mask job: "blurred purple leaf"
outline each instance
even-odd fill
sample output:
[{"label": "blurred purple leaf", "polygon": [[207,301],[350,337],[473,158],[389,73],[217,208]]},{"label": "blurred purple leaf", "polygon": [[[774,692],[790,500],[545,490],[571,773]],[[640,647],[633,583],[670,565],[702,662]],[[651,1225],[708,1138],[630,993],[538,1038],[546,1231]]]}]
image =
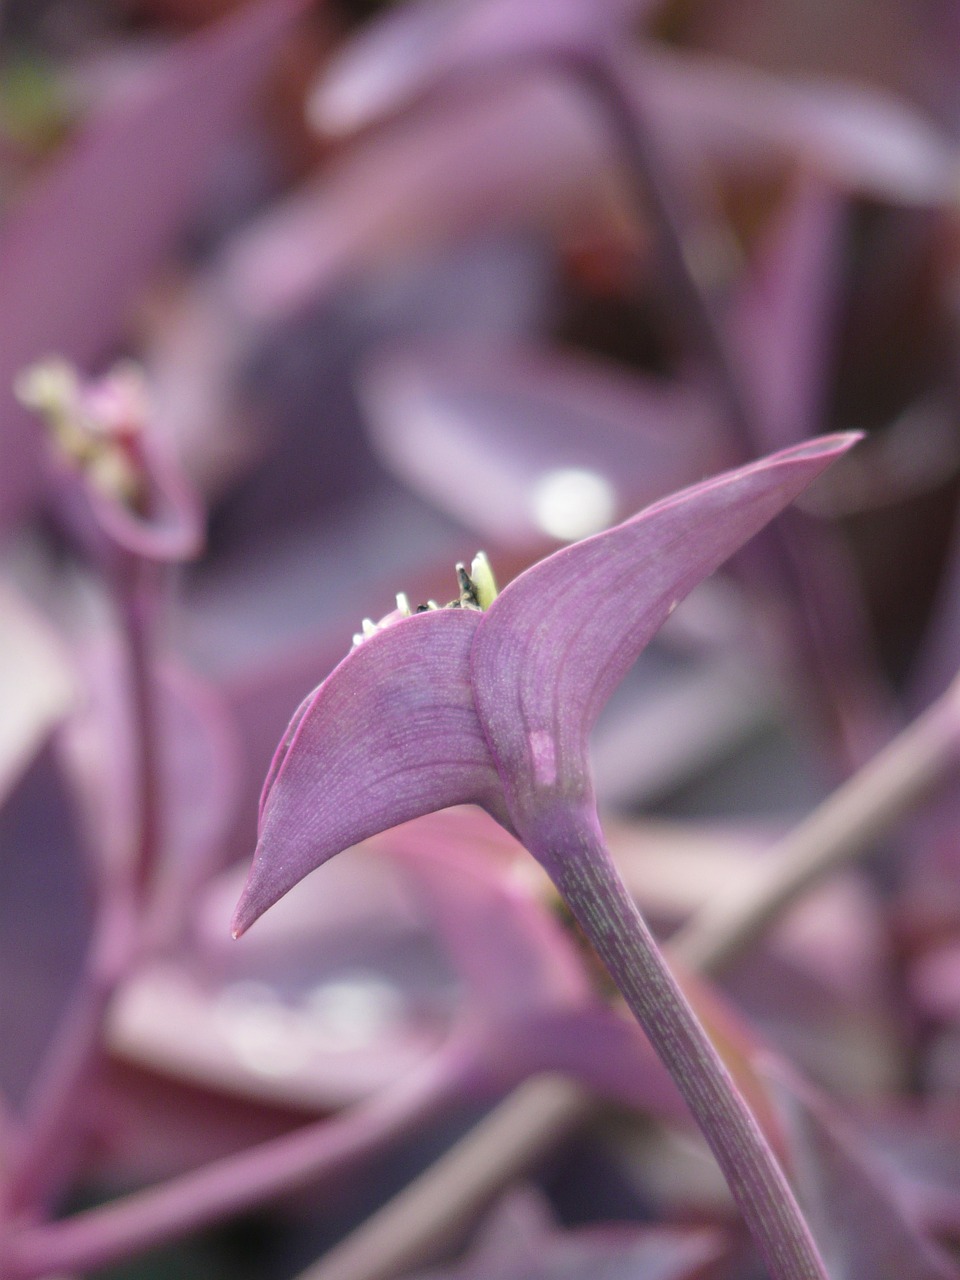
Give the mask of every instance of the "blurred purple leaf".
[{"label": "blurred purple leaf", "polygon": [[851,875],[836,878],[798,904],[775,931],[729,972],[725,985],[741,1009],[766,1039],[809,1077],[840,1096],[875,1097],[895,1088],[903,1070],[902,1051],[889,998],[890,966],[877,905],[867,885]]},{"label": "blurred purple leaf", "polygon": [[0,1040],[0,1091],[20,1105],[34,1080],[44,1051],[72,996],[90,937],[93,895],[83,838],[69,792],[51,745],[34,758],[0,808],[0,1019],[5,1030]]},{"label": "blurred purple leaf", "polygon": [[642,1227],[629,1223],[613,1223],[570,1231],[559,1230],[542,1196],[530,1189],[511,1192],[490,1214],[468,1255],[454,1268],[420,1274],[417,1280],[709,1280],[725,1273],[723,1260],[727,1250],[722,1236],[714,1231]]},{"label": "blurred purple leaf", "polygon": [[[710,153],[726,161],[766,161],[771,151],[809,161],[842,188],[864,189],[887,200],[939,204],[953,199],[958,151],[948,136],[909,104],[875,90],[838,81],[778,79],[749,65],[646,43],[636,84],[674,149],[685,149],[699,161]],[[601,60],[614,44],[624,44],[629,19],[651,5],[620,0],[591,5],[569,0],[560,5],[531,4],[519,20],[514,7],[494,0],[462,0],[457,6],[421,0],[363,30],[315,87],[310,114],[318,127],[338,132],[365,126],[456,71],[485,68],[488,73],[517,54],[566,49]]]},{"label": "blurred purple leaf", "polygon": [[[622,184],[613,142],[579,84],[566,74],[547,71],[504,81],[484,97],[442,95],[377,135],[364,138],[321,175],[233,241],[223,283],[240,308],[261,319],[295,311],[348,277],[475,236],[523,228],[605,230],[616,244],[628,236],[635,251],[637,214]],[[618,72],[641,103],[662,145],[676,161],[698,170],[710,161],[754,173],[780,169],[785,158],[823,176],[832,185],[890,201],[943,204],[953,198],[958,156],[953,142],[909,107],[881,94],[835,82],[790,82],[717,58],[675,53],[648,44],[642,54],[628,51]]]},{"label": "blurred purple leaf", "polygon": [[27,602],[10,582],[0,581],[0,705],[3,709],[0,725],[0,805],[53,731],[74,706],[78,695],[76,675],[63,643],[50,626]]},{"label": "blurred purple leaf", "polygon": [[887,1177],[863,1138],[859,1138],[806,1088],[772,1062],[766,1074],[776,1103],[785,1123],[790,1162],[807,1216],[832,1280],[957,1280],[960,1270],[909,1221]]},{"label": "blurred purple leaf", "polygon": [[358,129],[403,106],[436,79],[513,56],[560,48],[589,49],[601,46],[626,27],[629,18],[651,7],[650,0],[529,0],[520,10],[508,0],[415,0],[367,25],[338,55],[315,85],[308,103],[309,118],[322,132],[343,133]]},{"label": "blurred purple leaf", "polygon": [[390,352],[368,364],[359,387],[376,446],[397,475],[440,508],[487,539],[515,546],[540,546],[552,540],[572,541],[616,522],[637,508],[723,464],[719,433],[703,400],[691,389],[623,372],[580,358],[514,345],[509,348],[426,347]]},{"label": "blurred purple leaf", "polygon": [[89,849],[96,861],[95,872],[101,885],[122,874],[131,856],[136,826],[135,754],[127,656],[116,627],[108,615],[106,602],[89,592],[87,584],[61,583],[61,591],[71,604],[69,636],[85,696],[58,735],[57,745]]},{"label": "blurred purple leaf", "polygon": [[226,284],[233,241],[228,237],[221,251],[161,317],[146,351],[152,401],[160,428],[173,442],[186,467],[216,503],[217,550],[235,550],[240,536],[258,540],[267,521],[276,532],[295,522],[344,515],[346,490],[361,501],[361,490],[381,479],[375,460],[358,437],[361,420],[356,393],[357,366],[372,348],[436,336],[505,341],[541,327],[552,301],[553,263],[546,248],[527,237],[492,237],[455,252],[441,252],[345,290],[293,315],[275,316],[269,325],[250,321],[251,299],[230,295]]},{"label": "blurred purple leaf", "polygon": [[635,85],[662,141],[675,155],[700,168],[708,160],[727,168],[756,172],[784,159],[796,161],[820,174],[840,190],[858,192],[895,204],[942,205],[954,199],[959,150],[952,139],[912,105],[876,90],[837,80],[780,78],[742,63],[715,56],[677,52],[647,44],[642,55]]},{"label": "blurred purple leaf", "polygon": [[329,869],[334,882],[325,879],[286,899],[246,949],[229,941],[227,926],[239,885],[235,870],[214,878],[193,896],[182,940],[153,962],[141,966],[120,989],[110,1020],[108,1044],[117,1059],[177,1081],[261,1104],[319,1113],[335,1110],[390,1087],[441,1048],[449,1034],[453,988],[449,967],[423,923],[416,899],[389,858],[376,848],[367,847]]},{"label": "blurred purple leaf", "polygon": [[733,306],[729,321],[733,341],[739,354],[742,379],[755,404],[757,421],[763,426],[766,447],[785,447],[818,432],[826,380],[830,375],[831,330],[837,308],[845,209],[843,198],[814,173],[802,173],[760,247],[757,258]]},{"label": "blurred purple leaf", "polygon": [[607,992],[591,961],[543,900],[554,895],[551,885],[527,863],[516,864],[519,846],[477,810],[457,809],[396,828],[376,842],[408,872],[465,990],[459,1016],[478,1056],[481,1088],[509,1089],[530,1075],[545,1071],[568,1072],[604,1096],[686,1123],[687,1113],[678,1094],[636,1024],[607,1003]]},{"label": "blurred purple leaf", "polygon": [[[708,773],[738,749],[756,741],[777,715],[773,673],[766,674],[752,659],[745,609],[733,635],[723,633],[745,602],[717,600],[713,591],[708,602],[700,588],[675,616],[678,625],[702,604],[701,617],[716,627],[715,643],[687,646],[670,644],[665,631],[647,648],[645,662],[627,677],[601,715],[592,739],[591,756],[599,799],[623,810],[670,795]],[[656,754],[647,749],[651,740],[657,743]]]},{"label": "blurred purple leaf", "polygon": [[14,209],[0,236],[0,422],[6,462],[0,477],[0,508],[7,526],[25,512],[38,485],[38,451],[29,417],[12,399],[12,381],[24,366],[55,353],[85,368],[109,354],[119,340],[141,288],[180,229],[218,151],[235,126],[304,4],[304,0],[268,0],[252,5],[173,50],[122,104],[114,104],[88,125]]},{"label": "blurred purple leaf", "polygon": [[911,1221],[921,1225],[929,1233],[955,1239],[960,1229],[960,1186],[956,1174],[960,1161],[960,1115],[954,1098],[935,1101],[908,1099],[902,1095],[874,1108],[862,1119],[868,1133],[872,1152],[883,1165],[887,1177],[895,1187],[898,1201]]},{"label": "blurred purple leaf", "polygon": [[911,987],[918,1005],[925,1015],[941,1020],[960,1024],[960,940],[952,939],[928,951],[913,962],[911,976]]},{"label": "blurred purple leaf", "polygon": [[490,99],[455,101],[397,122],[386,132],[362,140],[327,167],[324,173],[234,238],[224,262],[221,286],[240,314],[261,321],[288,315],[353,277],[406,260],[416,261],[479,235],[486,239],[503,233],[568,225],[607,225],[620,240],[632,217],[620,188],[612,155],[575,89],[568,84],[538,81],[504,86]]},{"label": "blurred purple leaf", "polygon": [[390,833],[386,845],[412,878],[466,987],[474,1010],[500,1021],[522,1023],[524,1019],[551,1007],[562,1008],[584,1003],[591,993],[584,971],[556,919],[551,919],[529,885],[509,873],[508,848],[520,853],[520,847],[494,827],[504,848],[496,861],[476,848],[486,836],[489,819],[482,813],[466,809],[435,815]]},{"label": "blurred purple leaf", "polygon": [[[154,671],[154,696],[157,713],[159,787],[164,817],[161,826],[155,908],[164,919],[164,928],[182,913],[185,901],[224,855],[222,844],[236,799],[237,763],[229,714],[216,692],[180,663],[158,661]],[[87,696],[62,729],[57,743],[103,877],[113,876],[128,864],[135,827],[134,733],[129,695],[128,657],[120,639],[103,614],[93,610],[83,623],[77,620],[71,637]]]},{"label": "blurred purple leaf", "polygon": [[224,843],[238,798],[239,761],[235,727],[223,700],[213,688],[182,665],[169,662],[159,667],[160,694],[158,729],[160,744],[161,787],[166,821],[161,830],[162,846],[153,908],[161,937],[183,922],[195,893],[208,881],[226,855]]},{"label": "blurred purple leaf", "polygon": [[947,395],[939,389],[911,403],[892,421],[873,430],[863,443],[863,448],[829,483],[825,483],[804,507],[816,515],[832,518],[907,504],[916,499],[935,495],[960,469],[960,447],[953,429],[952,410]]}]

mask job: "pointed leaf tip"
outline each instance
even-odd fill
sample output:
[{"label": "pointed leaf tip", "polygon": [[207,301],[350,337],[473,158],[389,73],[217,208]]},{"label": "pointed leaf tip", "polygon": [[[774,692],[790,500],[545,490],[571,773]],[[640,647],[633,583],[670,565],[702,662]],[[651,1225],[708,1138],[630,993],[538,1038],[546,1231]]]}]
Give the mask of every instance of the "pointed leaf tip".
[{"label": "pointed leaf tip", "polygon": [[525,820],[541,809],[548,794],[581,801],[593,795],[586,741],[599,713],[623,676],[678,603],[799,495],[824,470],[861,437],[853,432],[817,438],[709,479],[659,501],[622,524],[567,547],[528,569],[504,589],[481,623],[470,656],[476,705],[503,780],[512,821],[523,839]]},{"label": "pointed leaf tip", "polygon": [[343,849],[391,827],[437,809],[472,802],[500,809],[497,775],[474,706],[469,667],[469,649],[482,614],[469,609],[441,609],[401,619],[360,643],[298,708],[273,763],[263,795],[259,839],[253,865],[232,924],[238,936],[303,877]]}]

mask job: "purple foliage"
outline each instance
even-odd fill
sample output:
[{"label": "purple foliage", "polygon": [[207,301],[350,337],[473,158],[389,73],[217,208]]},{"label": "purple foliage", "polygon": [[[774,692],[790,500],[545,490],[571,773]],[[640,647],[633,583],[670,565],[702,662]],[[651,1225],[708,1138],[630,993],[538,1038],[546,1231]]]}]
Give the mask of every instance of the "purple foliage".
[{"label": "purple foliage", "polygon": [[211,1273],[288,1280],[943,1280],[960,1275],[960,750],[957,303],[957,22],[942,5],[837,6],[812,16],[797,0],[675,5],[639,0],[326,0],[135,0],[113,5],[5,5],[0,51],[0,1278]]}]

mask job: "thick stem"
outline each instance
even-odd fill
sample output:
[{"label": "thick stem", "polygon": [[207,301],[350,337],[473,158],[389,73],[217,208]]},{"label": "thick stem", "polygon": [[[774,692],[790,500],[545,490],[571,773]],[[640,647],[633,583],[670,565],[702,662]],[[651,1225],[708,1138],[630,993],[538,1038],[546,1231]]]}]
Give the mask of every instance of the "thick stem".
[{"label": "thick stem", "polygon": [[323,1177],[340,1171],[462,1098],[464,1081],[474,1075],[474,1064],[467,1051],[452,1042],[449,1049],[436,1055],[391,1088],[339,1116],[323,1120],[215,1162],[163,1184],[58,1222],[25,1229],[11,1240],[4,1276],[20,1280],[65,1270],[85,1271],[113,1264],[262,1203],[270,1197],[317,1185]]},{"label": "thick stem", "polygon": [[682,992],[614,866],[592,809],[578,812],[565,805],[542,817],[522,833],[528,848],[540,858],[675,1081],[710,1146],[774,1280],[828,1280],[826,1270],[791,1189],[763,1133]]}]

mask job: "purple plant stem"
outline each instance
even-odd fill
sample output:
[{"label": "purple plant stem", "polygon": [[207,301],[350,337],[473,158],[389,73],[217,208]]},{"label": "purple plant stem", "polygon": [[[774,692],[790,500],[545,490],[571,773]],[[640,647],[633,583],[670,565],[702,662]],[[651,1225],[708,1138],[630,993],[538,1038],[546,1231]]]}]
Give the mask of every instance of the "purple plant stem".
[{"label": "purple plant stem", "polygon": [[[773,861],[785,856],[791,864],[781,879],[772,867],[750,902],[730,911],[724,902],[702,909],[669,942],[692,970],[711,975],[769,926],[819,878],[869,848],[870,842],[960,767],[960,677],[942,698],[769,852]],[[406,1268],[431,1263],[438,1255],[438,1225],[447,1216],[464,1226],[476,1218],[492,1186],[500,1185],[537,1162],[554,1139],[559,1126],[565,1133],[592,1117],[597,1105],[586,1090],[570,1080],[558,1095],[555,1078],[537,1077],[506,1098],[459,1143],[297,1280],[385,1280]],[[476,1174],[476,1152],[485,1153],[482,1178]],[[817,864],[814,876],[805,874],[810,862]],[[722,908],[724,919],[713,918]]]},{"label": "purple plant stem", "polygon": [[561,803],[550,813],[540,815],[533,829],[524,833],[526,846],[540,859],[600,957],[681,1092],[713,1152],[773,1280],[830,1280],[786,1177],[759,1126],[678,985],[616,869],[605,844],[593,809]]},{"label": "purple plant stem", "polygon": [[29,1097],[8,1187],[8,1199],[12,1210],[31,1211],[45,1206],[65,1179],[76,1152],[68,1137],[76,1132],[76,1106],[94,1077],[101,1052],[104,1017],[116,988],[129,971],[139,950],[139,928],[159,848],[159,751],[152,662],[154,613],[164,571],[160,566],[123,552],[110,575],[126,646],[131,713],[136,754],[136,819],[129,860],[124,871],[99,884],[100,900],[88,962],[72,1001],[60,1022]]},{"label": "purple plant stem", "polygon": [[126,643],[130,688],[130,700],[135,734],[137,807],[133,854],[129,871],[135,895],[141,906],[145,906],[160,849],[161,798],[159,792],[159,745],[154,668],[154,638],[157,606],[164,584],[166,567],[131,556],[119,572],[115,590]]},{"label": "purple plant stem", "polygon": [[27,1228],[10,1240],[3,1276],[9,1280],[22,1280],[64,1270],[84,1271],[118,1262],[257,1205],[274,1196],[317,1185],[323,1177],[341,1173],[355,1161],[458,1103],[466,1087],[477,1080],[477,1063],[468,1039],[453,1037],[446,1046],[386,1090],[346,1112],[257,1145],[165,1183],[58,1222]]},{"label": "purple plant stem", "polygon": [[77,1105],[96,1071],[101,1050],[103,1018],[116,986],[128,968],[135,938],[135,916],[131,901],[124,894],[110,893],[101,904],[89,958],[75,994],[57,1028],[27,1100],[24,1120],[16,1136],[7,1190],[9,1210],[32,1213],[46,1205],[59,1186],[75,1153]]}]

